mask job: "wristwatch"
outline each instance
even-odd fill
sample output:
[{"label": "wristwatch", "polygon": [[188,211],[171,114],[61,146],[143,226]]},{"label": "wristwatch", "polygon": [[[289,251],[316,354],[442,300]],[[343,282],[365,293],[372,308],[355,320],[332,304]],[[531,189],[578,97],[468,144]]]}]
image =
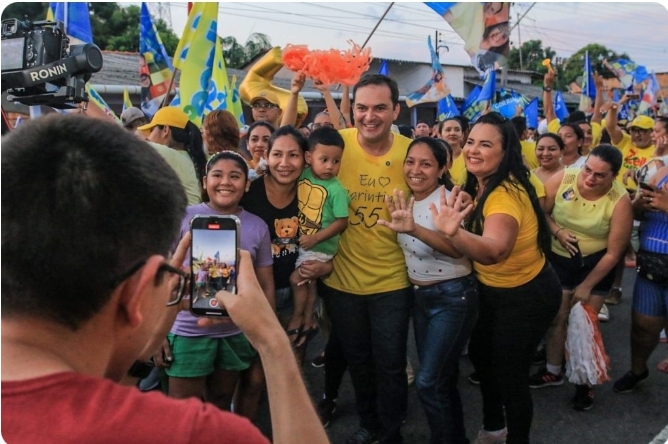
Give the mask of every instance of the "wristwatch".
[{"label": "wristwatch", "polygon": [[154,367],[154,363],[150,361],[142,361],[136,360],[128,371],[129,376],[141,379],[148,377]]},{"label": "wristwatch", "polygon": [[543,89],[543,91],[547,92],[551,92],[552,91],[552,87],[548,86],[544,86]]}]

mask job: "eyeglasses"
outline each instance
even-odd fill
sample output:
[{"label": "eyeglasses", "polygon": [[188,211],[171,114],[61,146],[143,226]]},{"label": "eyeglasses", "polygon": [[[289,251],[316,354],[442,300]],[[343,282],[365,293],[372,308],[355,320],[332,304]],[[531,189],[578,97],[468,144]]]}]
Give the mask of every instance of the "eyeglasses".
[{"label": "eyeglasses", "polygon": [[632,127],[629,131],[629,133],[638,133],[643,134],[647,133],[651,131],[650,129],[645,129],[634,127]]},{"label": "eyeglasses", "polygon": [[326,123],[319,124],[321,123],[315,124],[314,122],[313,127],[313,129],[318,129],[324,127],[330,128],[334,128],[334,125],[331,123],[326,122]]},{"label": "eyeglasses", "polygon": [[[178,283],[172,290],[170,294],[170,298],[166,305],[167,306],[173,306],[180,303],[184,296],[189,278],[188,274],[182,270],[173,267],[166,263],[162,263],[158,268],[158,272],[166,272],[178,275]],[[129,278],[145,265],[148,259],[142,259],[133,266],[126,272],[111,281],[110,286],[112,289],[117,287],[122,282]]]},{"label": "eyeglasses", "polygon": [[594,179],[598,180],[602,180],[606,179],[609,175],[609,173],[594,172],[587,164],[584,164],[582,168],[583,172],[587,175],[593,175]]},{"label": "eyeglasses", "polygon": [[267,102],[257,102],[251,105],[253,109],[266,109],[277,108],[277,105]]}]

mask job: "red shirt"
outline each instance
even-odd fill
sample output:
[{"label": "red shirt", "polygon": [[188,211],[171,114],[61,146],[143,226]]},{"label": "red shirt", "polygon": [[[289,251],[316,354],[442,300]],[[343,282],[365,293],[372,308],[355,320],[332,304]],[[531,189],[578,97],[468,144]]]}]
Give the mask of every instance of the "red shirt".
[{"label": "red shirt", "polygon": [[111,381],[71,372],[55,374],[29,380],[2,382],[2,436],[8,444],[81,443],[113,443],[126,444],[165,443],[268,444],[269,442],[254,425],[244,418],[218,409],[213,405],[204,403],[196,399],[180,400],[169,398],[158,392],[142,393],[137,388],[121,386]]}]

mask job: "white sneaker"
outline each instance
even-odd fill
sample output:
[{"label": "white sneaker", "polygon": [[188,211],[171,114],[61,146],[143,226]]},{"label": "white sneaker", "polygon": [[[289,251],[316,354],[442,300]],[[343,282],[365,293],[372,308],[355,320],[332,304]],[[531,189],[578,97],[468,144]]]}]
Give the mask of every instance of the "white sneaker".
[{"label": "white sneaker", "polygon": [[491,432],[485,430],[481,428],[476,438],[473,442],[473,444],[505,444],[507,433],[507,428],[500,430]]},{"label": "white sneaker", "polygon": [[602,322],[605,322],[609,321],[610,317],[609,310],[605,303],[603,304],[598,314],[598,320]]}]

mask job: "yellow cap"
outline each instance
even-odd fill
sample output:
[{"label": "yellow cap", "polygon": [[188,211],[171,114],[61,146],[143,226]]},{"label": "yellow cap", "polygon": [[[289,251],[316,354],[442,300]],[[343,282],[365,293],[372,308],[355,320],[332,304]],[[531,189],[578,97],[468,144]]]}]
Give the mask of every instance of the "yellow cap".
[{"label": "yellow cap", "polygon": [[142,131],[149,130],[158,125],[165,126],[169,126],[184,129],[189,121],[188,117],[180,108],[174,107],[163,107],[156,112],[150,123],[136,128]]},{"label": "yellow cap", "polygon": [[636,117],[635,117],[631,123],[631,128],[636,127],[645,130],[649,130],[654,128],[655,122],[652,118],[647,116],[641,115]]},{"label": "yellow cap", "polygon": [[255,95],[250,101],[249,103],[252,107],[252,105],[259,100],[265,100],[279,107],[280,109],[280,101],[278,97],[274,92],[267,90],[262,90]]}]

